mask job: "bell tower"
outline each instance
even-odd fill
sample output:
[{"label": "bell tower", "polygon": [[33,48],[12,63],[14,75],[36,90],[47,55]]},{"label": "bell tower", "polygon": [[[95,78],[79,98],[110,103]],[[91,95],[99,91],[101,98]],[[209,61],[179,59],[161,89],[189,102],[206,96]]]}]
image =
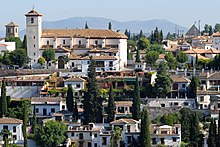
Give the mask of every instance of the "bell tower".
[{"label": "bell tower", "polygon": [[33,68],[37,68],[38,66],[37,60],[42,56],[42,55],[39,49],[40,49],[41,45],[42,26],[42,14],[39,13],[33,9],[26,14],[25,13],[26,19],[26,27],[27,45],[27,53],[30,59],[30,63]]},{"label": "bell tower", "polygon": [[12,20],[9,24],[5,25],[6,29],[6,37],[18,37],[18,26],[19,25],[15,24]]}]

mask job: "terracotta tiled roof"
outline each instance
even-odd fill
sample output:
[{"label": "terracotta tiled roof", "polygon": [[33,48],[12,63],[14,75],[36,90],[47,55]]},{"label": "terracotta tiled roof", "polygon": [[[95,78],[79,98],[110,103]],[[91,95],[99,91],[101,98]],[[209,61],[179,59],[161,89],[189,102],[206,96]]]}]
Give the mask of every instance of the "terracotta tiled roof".
[{"label": "terracotta tiled roof", "polygon": [[113,56],[94,56],[93,55],[92,60],[117,60],[117,58]]},{"label": "terracotta tiled roof", "polygon": [[220,32],[216,32],[218,33],[215,33],[211,36],[214,37],[220,37]]},{"label": "terracotta tiled roof", "polygon": [[0,46],[9,46],[6,44],[0,44]]},{"label": "terracotta tiled roof", "polygon": [[214,79],[220,79],[220,72],[213,72],[215,73],[211,73],[208,77],[209,80]]},{"label": "terracotta tiled roof", "polygon": [[120,38],[118,39],[122,38],[127,39],[127,36],[121,33],[115,32],[111,30],[105,30],[87,29],[44,29],[42,33],[42,37],[72,37],[89,38]]},{"label": "terracotta tiled roof", "polygon": [[22,124],[22,120],[14,118],[4,117],[2,118],[0,118],[0,124]]},{"label": "terracotta tiled roof", "polygon": [[31,100],[31,102],[59,102],[63,100],[63,98],[61,97],[32,97]]},{"label": "terracotta tiled roof", "polygon": [[188,83],[191,81],[187,78],[182,76],[171,76],[171,77],[173,81],[173,83]]},{"label": "terracotta tiled roof", "polygon": [[134,102],[130,101],[115,101],[116,106],[132,106],[132,103]]},{"label": "terracotta tiled roof", "polygon": [[68,58],[71,60],[77,60],[81,59],[81,56],[79,56],[75,54],[71,53]]},{"label": "terracotta tiled roof", "polygon": [[75,76],[77,77],[72,77],[64,81],[69,82],[84,82],[85,80],[83,78],[79,77]]},{"label": "terracotta tiled roof", "polygon": [[[198,59],[206,60],[210,60],[210,58],[208,58],[199,54],[197,54]],[[190,56],[196,57],[196,54],[190,54]]]},{"label": "terracotta tiled roof", "polygon": [[35,10],[33,9],[26,14],[24,15],[27,16],[41,16],[43,15],[39,13]]},{"label": "terracotta tiled roof", "polygon": [[160,54],[159,57],[159,59],[165,59],[165,54]]},{"label": "terracotta tiled roof", "polygon": [[133,119],[118,119],[120,120],[116,120],[110,123],[111,124],[135,124],[139,123],[139,122]]},{"label": "terracotta tiled roof", "polygon": [[10,24],[4,25],[7,27],[18,27],[18,25],[13,22],[8,23]]},{"label": "terracotta tiled roof", "polygon": [[209,91],[201,90],[197,90],[197,95],[219,95],[220,93],[220,91]]},{"label": "terracotta tiled roof", "polygon": [[110,49],[105,51],[105,53],[116,53],[120,50],[112,48]]},{"label": "terracotta tiled roof", "polygon": [[184,53],[189,54],[219,54],[220,52],[220,51],[219,51],[216,49],[212,48],[207,50],[205,49],[195,49],[184,51]]}]

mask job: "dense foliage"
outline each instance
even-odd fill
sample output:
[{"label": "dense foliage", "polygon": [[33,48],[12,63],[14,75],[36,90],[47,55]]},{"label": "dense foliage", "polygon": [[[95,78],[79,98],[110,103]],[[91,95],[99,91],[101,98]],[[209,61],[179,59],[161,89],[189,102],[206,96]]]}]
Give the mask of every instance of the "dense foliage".
[{"label": "dense foliage", "polygon": [[148,110],[147,109],[143,109],[141,120],[141,128],[140,137],[140,141],[141,147],[149,147],[151,146],[150,133],[150,118],[148,112]]},{"label": "dense foliage", "polygon": [[135,82],[133,95],[132,108],[132,118],[136,120],[139,120],[141,117],[140,102],[141,104],[140,99],[140,90],[138,77],[136,77],[136,81]]},{"label": "dense foliage", "polygon": [[107,118],[108,122],[110,122],[114,121],[115,117],[115,112],[116,106],[115,108],[115,103],[114,98],[115,100],[114,95],[114,93],[112,84],[111,84],[109,92],[108,103],[107,114],[108,114]]}]

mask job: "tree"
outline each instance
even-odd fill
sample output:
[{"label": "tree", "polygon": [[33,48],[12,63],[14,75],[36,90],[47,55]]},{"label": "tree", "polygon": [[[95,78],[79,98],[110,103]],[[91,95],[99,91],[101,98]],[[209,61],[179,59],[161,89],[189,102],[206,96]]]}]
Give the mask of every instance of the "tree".
[{"label": "tree", "polygon": [[48,64],[48,62],[54,60],[55,58],[55,53],[54,49],[50,48],[49,48],[44,51],[42,56],[44,57]]},{"label": "tree", "polygon": [[110,21],[109,23],[108,28],[110,31],[112,29],[112,25]]},{"label": "tree", "polygon": [[140,139],[141,147],[149,147],[151,146],[150,139],[150,120],[148,112],[146,108],[144,108],[142,114],[141,120],[141,124]]},{"label": "tree", "polygon": [[85,28],[85,29],[89,29],[87,22],[86,21]]},{"label": "tree", "polygon": [[26,50],[27,50],[27,37],[25,33],[22,44],[22,48]]},{"label": "tree", "polygon": [[165,53],[165,50],[162,45],[158,44],[151,44],[149,47],[149,49],[148,47],[146,51],[148,52],[152,51],[156,51],[160,53],[160,54]]},{"label": "tree", "polygon": [[96,78],[96,65],[94,60],[91,60],[88,70],[88,75],[86,87],[87,87],[87,92],[86,90],[83,103],[84,105],[84,124],[87,124],[92,122],[96,122],[97,118],[102,117],[97,115],[98,109],[98,105],[99,107],[100,103],[98,103],[99,95],[99,91]]},{"label": "tree", "polygon": [[179,123],[179,119],[181,119],[178,117],[181,117],[177,114],[179,113],[170,113],[168,114],[164,114],[161,118],[161,123],[164,123],[162,124],[173,126],[175,124]]},{"label": "tree", "polygon": [[5,51],[2,59],[2,63],[6,65],[11,65],[11,61],[9,56],[9,52],[7,51]]},{"label": "tree", "polygon": [[40,57],[37,62],[42,66],[42,65],[46,63],[46,61],[44,57]]},{"label": "tree", "polygon": [[140,102],[140,89],[139,84],[138,77],[136,77],[136,81],[135,82],[133,95],[132,110],[132,118],[136,120],[139,120],[141,117]]},{"label": "tree", "polygon": [[109,92],[108,104],[107,113],[108,114],[107,119],[109,123],[113,121],[114,121],[115,117],[115,112],[116,106],[115,108],[114,94],[113,88],[112,84],[111,84]]},{"label": "tree", "polygon": [[35,140],[40,146],[45,147],[55,147],[59,145],[64,141],[66,137],[65,138],[65,134],[67,130],[67,129],[66,125],[62,122],[61,122],[50,120],[51,121],[47,121],[44,125],[37,127],[37,129],[34,136]]},{"label": "tree", "polygon": [[199,117],[197,112],[193,112],[192,115],[193,120],[191,120],[191,124],[190,135],[190,139],[192,143],[194,146],[198,146],[200,131],[199,121]]},{"label": "tree", "polygon": [[120,147],[120,142],[122,138],[122,129],[120,127],[116,126],[113,131],[111,135],[110,143],[110,147]]},{"label": "tree", "polygon": [[68,89],[67,93],[66,102],[67,110],[71,112],[73,112],[73,107],[74,109],[73,104],[74,106],[73,95],[73,89],[71,84],[68,84]]},{"label": "tree", "polygon": [[175,69],[177,64],[177,62],[173,54],[171,53],[167,53],[165,56],[165,60],[166,60],[169,68],[171,69]]},{"label": "tree", "polygon": [[215,125],[215,120],[213,119],[212,118],[209,129],[208,144],[209,147],[216,147],[216,132],[215,127],[216,123]]},{"label": "tree", "polygon": [[180,51],[180,53],[179,51],[176,57],[176,58],[178,62],[183,64],[184,63],[188,60],[188,58],[186,54],[184,52]]},{"label": "tree", "polygon": [[209,33],[208,31],[209,35],[210,37],[213,33],[213,29],[211,25],[209,25]]},{"label": "tree", "polygon": [[2,80],[1,93],[1,102],[0,100],[1,106],[1,117],[2,117],[6,116],[8,107],[7,102],[6,90],[6,86],[5,79]]},{"label": "tree", "polygon": [[187,97],[192,98],[196,99],[197,95],[197,89],[199,86],[199,79],[197,77],[193,76],[192,77],[189,87],[188,92],[189,90],[188,95],[189,96]]},{"label": "tree", "polygon": [[33,114],[33,122],[32,129],[32,133],[36,133],[35,132],[37,126],[37,122],[36,111],[36,105],[34,105]]},{"label": "tree", "polygon": [[137,43],[137,48],[141,50],[148,48],[150,46],[150,42],[149,41],[146,37],[142,37],[142,39],[141,37]]},{"label": "tree", "polygon": [[3,135],[4,147],[8,147],[9,145],[9,141],[8,137],[12,135],[12,133],[7,129],[2,129],[0,135]]},{"label": "tree", "polygon": [[218,23],[216,23],[214,27],[214,32],[217,33],[215,32],[220,32],[220,24]]},{"label": "tree", "polygon": [[9,53],[9,57],[13,65],[19,65],[20,67],[28,63],[29,59],[25,50],[26,49],[17,49]]},{"label": "tree", "polygon": [[28,105],[26,100],[24,101],[23,102],[23,122],[22,129],[24,140],[24,147],[28,147],[27,134],[27,130],[28,116]]},{"label": "tree", "polygon": [[140,52],[138,48],[137,47],[136,54],[136,58],[135,62],[139,63],[140,61],[141,63],[140,56]]},{"label": "tree", "polygon": [[73,118],[76,122],[79,118],[78,108],[77,103],[75,98],[74,106],[73,117]]},{"label": "tree", "polygon": [[216,144],[217,147],[220,143],[220,110],[219,112],[218,115],[219,113],[218,120],[218,128],[217,132],[218,132]]},{"label": "tree", "polygon": [[157,77],[155,81],[156,82],[154,87],[154,91],[156,92],[158,97],[163,98],[171,91],[172,80],[168,74],[168,68],[166,63],[164,62],[160,62],[159,65],[157,72]]},{"label": "tree", "polygon": [[156,51],[150,51],[146,54],[145,59],[146,63],[151,64],[149,65],[154,66],[159,57],[159,53]]},{"label": "tree", "polygon": [[16,48],[17,49],[23,48],[22,47],[22,42],[20,38],[18,37],[9,37],[5,38],[5,41],[8,42],[15,42]]}]

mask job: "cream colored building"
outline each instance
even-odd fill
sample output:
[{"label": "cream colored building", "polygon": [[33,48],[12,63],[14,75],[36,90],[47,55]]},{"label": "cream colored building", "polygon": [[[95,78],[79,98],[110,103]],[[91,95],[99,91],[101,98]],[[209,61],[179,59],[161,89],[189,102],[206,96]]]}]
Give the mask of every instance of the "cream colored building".
[{"label": "cream colored building", "polygon": [[[76,54],[82,58],[89,54],[94,57],[99,56],[112,56],[117,58],[119,69],[127,65],[127,36],[121,33],[110,30],[86,29],[42,29],[42,14],[41,14],[34,10],[32,10],[26,14],[26,24],[27,46],[28,50],[27,51],[28,55],[31,59],[30,65],[34,68],[39,68],[40,66],[36,61],[41,57],[43,52],[48,48],[52,48],[55,50],[55,54],[57,61],[55,68],[63,69],[64,68],[72,68],[65,60],[65,56],[68,57],[72,54]],[[90,52],[95,49],[100,52]],[[114,52],[111,51],[114,50]]]}]

